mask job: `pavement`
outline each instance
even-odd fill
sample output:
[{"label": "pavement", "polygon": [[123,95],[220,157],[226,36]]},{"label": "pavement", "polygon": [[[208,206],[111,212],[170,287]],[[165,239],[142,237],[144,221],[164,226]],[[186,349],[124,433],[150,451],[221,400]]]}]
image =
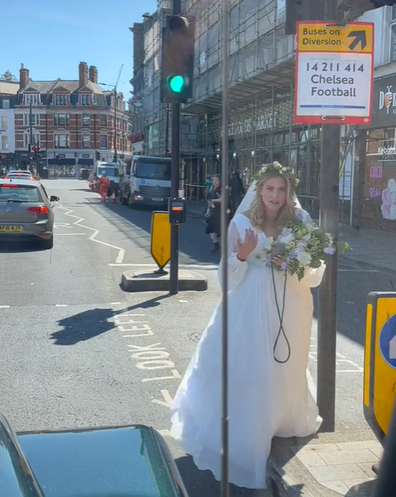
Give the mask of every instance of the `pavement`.
[{"label": "pavement", "polygon": [[[391,270],[396,270],[396,238],[395,233],[365,228],[359,228],[359,229],[340,226],[339,231],[339,239],[346,242],[351,246],[339,260],[351,260]],[[194,218],[203,220],[206,201],[188,201],[188,215]]]}]

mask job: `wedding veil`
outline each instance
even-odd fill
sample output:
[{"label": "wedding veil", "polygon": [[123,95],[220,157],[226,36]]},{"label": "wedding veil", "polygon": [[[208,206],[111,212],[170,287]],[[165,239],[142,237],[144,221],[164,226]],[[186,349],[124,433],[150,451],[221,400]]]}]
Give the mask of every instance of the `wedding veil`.
[{"label": "wedding veil", "polygon": [[[257,182],[254,180],[251,184],[242,201],[239,205],[236,211],[237,215],[238,213],[240,214],[249,211],[251,203],[252,203],[255,197],[256,188]],[[296,195],[295,194],[293,195],[294,199],[295,207],[298,209],[302,209],[301,205]]]}]

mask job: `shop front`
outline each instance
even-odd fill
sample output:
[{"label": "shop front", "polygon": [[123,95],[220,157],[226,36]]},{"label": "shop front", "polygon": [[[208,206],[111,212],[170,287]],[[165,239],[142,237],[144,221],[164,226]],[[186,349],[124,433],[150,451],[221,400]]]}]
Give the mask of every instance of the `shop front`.
[{"label": "shop front", "polygon": [[374,80],[372,124],[367,132],[365,161],[364,162],[364,178],[361,182],[360,203],[361,201],[360,224],[372,228],[392,231],[396,231],[396,106],[396,75]]}]

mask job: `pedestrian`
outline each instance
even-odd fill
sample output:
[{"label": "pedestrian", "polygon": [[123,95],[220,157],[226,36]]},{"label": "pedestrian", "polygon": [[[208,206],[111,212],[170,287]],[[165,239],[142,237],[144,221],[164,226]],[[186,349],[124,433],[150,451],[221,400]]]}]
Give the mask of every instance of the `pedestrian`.
[{"label": "pedestrian", "polygon": [[205,215],[207,224],[206,228],[205,233],[209,235],[213,243],[213,247],[212,252],[214,253],[219,252],[220,248],[221,220],[221,186],[220,177],[216,175],[212,177],[212,187],[208,195],[208,207]]},{"label": "pedestrian", "polygon": [[[325,268],[323,262],[317,269],[307,268],[301,280],[282,271],[282,258],[270,249],[288,222],[304,225],[311,221],[308,213],[295,207],[293,193],[296,183],[293,173],[276,162],[263,168],[247,192],[228,228],[228,348],[229,482],[241,487],[256,489],[266,488],[266,466],[273,437],[306,437],[316,432],[322,422],[307,380],[307,369],[313,311],[311,288],[320,284]],[[222,306],[220,301],[199,343],[175,396],[171,410],[171,433],[186,453],[191,455],[199,469],[210,469],[218,481],[221,477],[221,429],[222,407],[221,385],[222,369]]]},{"label": "pedestrian", "polygon": [[99,191],[101,198],[102,201],[105,202],[107,198],[110,182],[109,178],[107,176],[106,171],[103,171],[100,178],[99,185]]},{"label": "pedestrian", "polygon": [[230,180],[229,197],[230,218],[233,217],[239,205],[243,198],[245,192],[242,180],[239,171],[236,170],[232,172]]}]

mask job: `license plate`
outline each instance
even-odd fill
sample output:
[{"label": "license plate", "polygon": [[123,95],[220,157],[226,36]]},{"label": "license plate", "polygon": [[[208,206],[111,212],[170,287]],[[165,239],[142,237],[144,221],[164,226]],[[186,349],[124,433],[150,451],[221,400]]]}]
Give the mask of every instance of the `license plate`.
[{"label": "license plate", "polygon": [[163,198],[152,198],[152,201],[163,201]]},{"label": "license plate", "polygon": [[22,232],[23,228],[22,226],[16,226],[4,225],[0,225],[0,232]]}]

